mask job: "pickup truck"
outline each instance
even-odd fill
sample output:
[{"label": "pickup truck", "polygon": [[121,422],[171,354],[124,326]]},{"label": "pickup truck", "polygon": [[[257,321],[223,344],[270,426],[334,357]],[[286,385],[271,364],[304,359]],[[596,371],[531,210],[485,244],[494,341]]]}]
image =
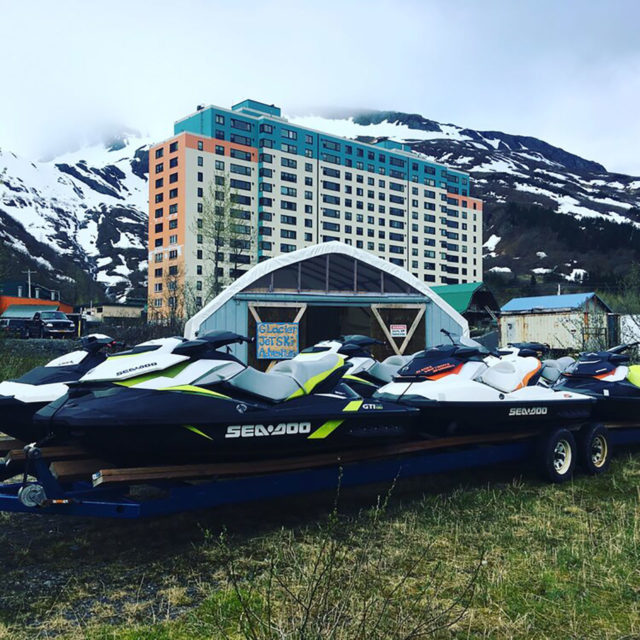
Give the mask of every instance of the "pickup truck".
[{"label": "pickup truck", "polygon": [[36,338],[51,338],[55,337],[68,338],[74,337],[77,333],[75,324],[61,311],[43,311],[35,313],[32,319],[29,323],[29,337]]}]

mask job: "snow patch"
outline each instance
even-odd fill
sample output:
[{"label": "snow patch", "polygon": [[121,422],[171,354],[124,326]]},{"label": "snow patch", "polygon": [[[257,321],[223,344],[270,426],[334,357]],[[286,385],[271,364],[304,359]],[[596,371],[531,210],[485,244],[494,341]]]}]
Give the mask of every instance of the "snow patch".
[{"label": "snow patch", "polygon": [[461,129],[453,125],[439,125],[442,131],[426,131],[419,129],[412,129],[405,124],[385,120],[376,124],[362,125],[355,122],[353,116],[346,119],[334,119],[315,116],[286,116],[290,122],[299,126],[308,128],[346,138],[355,138],[359,136],[386,137],[402,141],[409,140],[423,140],[446,139],[462,141],[471,140],[469,136],[460,133]]},{"label": "snow patch", "polygon": [[574,268],[569,275],[565,276],[566,280],[576,282],[583,282],[584,278],[586,277],[588,273],[586,270],[578,268]]}]

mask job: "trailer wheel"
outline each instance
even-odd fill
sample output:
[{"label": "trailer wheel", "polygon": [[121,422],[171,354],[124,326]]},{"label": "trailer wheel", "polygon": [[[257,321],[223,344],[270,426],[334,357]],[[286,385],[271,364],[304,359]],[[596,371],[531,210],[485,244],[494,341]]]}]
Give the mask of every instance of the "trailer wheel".
[{"label": "trailer wheel", "polygon": [[577,448],[575,439],[572,433],[563,427],[549,432],[543,435],[540,444],[538,455],[538,459],[542,475],[548,480],[554,483],[561,483],[569,480],[572,476],[575,465]]},{"label": "trailer wheel", "polygon": [[606,472],[610,464],[611,454],[611,446],[606,428],[601,424],[596,423],[594,424],[585,424],[578,434],[578,453],[580,464],[587,473],[592,475],[596,475]]}]

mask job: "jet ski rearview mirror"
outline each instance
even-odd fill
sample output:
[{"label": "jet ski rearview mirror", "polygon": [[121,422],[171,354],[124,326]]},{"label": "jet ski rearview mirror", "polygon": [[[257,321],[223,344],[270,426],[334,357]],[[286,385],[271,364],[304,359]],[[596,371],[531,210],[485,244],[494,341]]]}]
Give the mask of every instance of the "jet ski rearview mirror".
[{"label": "jet ski rearview mirror", "polygon": [[448,337],[455,346],[456,343],[452,333],[447,330],[443,328],[441,328],[440,331],[442,333]]}]

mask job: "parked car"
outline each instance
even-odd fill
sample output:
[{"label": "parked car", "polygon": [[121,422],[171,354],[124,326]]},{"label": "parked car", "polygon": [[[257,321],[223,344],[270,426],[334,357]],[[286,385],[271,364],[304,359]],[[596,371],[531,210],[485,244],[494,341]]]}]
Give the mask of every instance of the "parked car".
[{"label": "parked car", "polygon": [[29,324],[29,337],[42,338],[51,338],[55,337],[66,338],[76,337],[76,326],[62,311],[42,311],[35,313]]},{"label": "parked car", "polygon": [[19,338],[29,338],[29,331],[28,322],[26,319],[18,318],[0,318],[0,336],[4,337]]}]

